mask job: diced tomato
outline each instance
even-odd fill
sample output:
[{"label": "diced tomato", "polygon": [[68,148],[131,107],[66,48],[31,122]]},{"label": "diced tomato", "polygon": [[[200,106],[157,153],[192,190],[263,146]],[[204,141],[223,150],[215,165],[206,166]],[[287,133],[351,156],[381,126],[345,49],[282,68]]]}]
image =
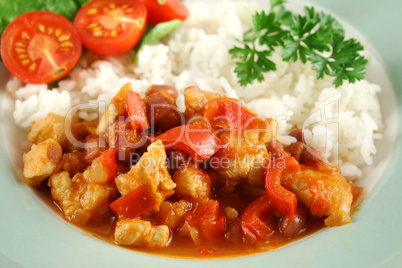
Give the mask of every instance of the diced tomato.
[{"label": "diced tomato", "polygon": [[145,105],[139,94],[135,92],[131,91],[127,91],[125,96],[126,104],[127,111],[131,121],[134,130],[137,130],[142,131],[147,129],[150,127],[149,124],[146,114],[145,109]]},{"label": "diced tomato", "polygon": [[212,219],[204,220],[200,226],[205,240],[210,242],[222,240],[224,236],[225,226],[225,217],[222,215],[214,219]]},{"label": "diced tomato", "polygon": [[214,135],[207,129],[201,127],[196,125],[183,125],[171,129],[156,137],[151,139],[155,141],[158,140],[162,140],[166,150],[175,149],[184,151],[191,155],[195,159],[205,159],[210,157],[216,153],[220,148],[223,143]]},{"label": "diced tomato", "polygon": [[149,185],[145,184],[134,189],[128,193],[124,195],[109,205],[109,207],[119,218],[123,219],[134,218],[139,216],[151,210],[156,208],[157,204],[153,194]]},{"label": "diced tomato", "polygon": [[204,114],[205,118],[209,120],[209,122],[215,124],[219,122],[223,122],[229,130],[238,134],[244,130],[256,126],[258,119],[257,115],[256,115],[243,106],[238,100],[226,97],[216,98],[209,101],[205,107]]},{"label": "diced tomato", "polygon": [[36,84],[52,82],[61,78],[71,71],[78,61],[81,55],[82,48],[79,36],[70,21],[58,14],[47,11],[31,11],[23,14],[19,16],[7,26],[2,35],[1,40],[1,56],[6,67],[12,74],[24,82]]},{"label": "diced tomato", "polygon": [[105,170],[108,175],[108,177],[107,182],[114,181],[117,175],[117,168],[116,155],[114,150],[112,147],[102,153],[100,157],[100,159],[101,163]]},{"label": "diced tomato", "polygon": [[161,22],[169,21],[175,19],[184,20],[189,16],[189,12],[185,5],[179,0],[135,0],[141,2],[147,7],[148,11],[148,20],[150,24],[155,25]]},{"label": "diced tomato", "polygon": [[219,202],[215,200],[210,199],[205,203],[195,210],[188,221],[188,222],[191,227],[195,227],[202,236],[203,240],[210,242],[216,242],[222,240],[224,236],[225,228],[225,217],[221,212],[219,206]]},{"label": "diced tomato", "polygon": [[285,189],[281,184],[281,177],[300,171],[300,167],[296,159],[288,155],[284,155],[283,157],[278,158],[271,162],[269,167],[266,172],[265,187],[267,196],[270,199],[275,210],[281,214],[293,220],[297,207],[297,199],[295,194]]},{"label": "diced tomato", "polygon": [[141,3],[130,0],[93,0],[86,3],[78,12],[74,20],[74,24],[81,38],[83,45],[92,51],[102,55],[118,55],[127,52],[135,46],[141,38],[145,29],[147,20],[147,8]]},{"label": "diced tomato", "polygon": [[258,242],[265,241],[274,233],[274,229],[271,225],[272,221],[274,218],[271,201],[268,198],[266,194],[262,194],[262,195],[247,207],[243,213],[241,217],[242,228],[243,230],[252,242]]},{"label": "diced tomato", "polygon": [[212,248],[209,248],[205,247],[199,250],[200,254],[205,256],[212,255],[216,253],[216,250]]}]

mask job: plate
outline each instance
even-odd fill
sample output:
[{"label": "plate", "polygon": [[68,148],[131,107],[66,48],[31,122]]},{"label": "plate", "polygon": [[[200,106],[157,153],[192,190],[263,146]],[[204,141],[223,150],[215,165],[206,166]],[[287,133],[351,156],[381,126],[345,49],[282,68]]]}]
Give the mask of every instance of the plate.
[{"label": "plate", "polygon": [[[350,26],[348,33],[362,37],[366,46],[372,53],[367,75],[369,82],[380,84],[384,90],[379,96],[383,111],[386,128],[383,141],[379,144],[374,167],[368,169],[368,176],[374,178],[369,185],[369,193],[356,213],[351,224],[334,228],[328,228],[300,241],[271,252],[237,258],[216,260],[184,260],[160,257],[130,251],[104,242],[84,234],[54,214],[45,203],[40,200],[29,187],[18,180],[18,173],[15,169],[15,159],[21,156],[8,140],[10,136],[18,140],[10,127],[11,109],[6,97],[1,93],[1,115],[2,119],[0,135],[0,169],[2,175],[0,181],[0,267],[7,267],[152,267],[240,267],[401,267],[402,261],[402,180],[398,177],[401,171],[402,151],[401,123],[402,109],[402,55],[398,44],[402,43],[402,19],[399,14],[402,9],[402,1],[396,0],[381,1],[375,0],[311,0],[310,2],[328,11]],[[0,86],[4,89],[5,71],[3,65],[0,74]],[[18,147],[26,145],[17,143]],[[265,4],[269,1],[260,1]]]}]

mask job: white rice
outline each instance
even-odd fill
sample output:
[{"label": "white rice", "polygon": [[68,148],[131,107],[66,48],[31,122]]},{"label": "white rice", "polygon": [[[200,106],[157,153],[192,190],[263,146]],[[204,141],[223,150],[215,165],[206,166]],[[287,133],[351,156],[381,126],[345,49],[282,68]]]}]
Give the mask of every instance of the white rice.
[{"label": "white rice", "polygon": [[[324,153],[333,162],[339,162],[341,173],[350,180],[363,176],[361,167],[372,164],[372,155],[376,153],[375,140],[382,138],[383,125],[377,94],[381,88],[364,80],[353,84],[345,84],[337,89],[333,87],[331,77],[316,81],[314,72],[308,64],[282,62],[280,50],[273,55],[278,71],[265,74],[265,81],[244,87],[239,86],[234,71],[234,62],[228,52],[242,37],[243,32],[251,26],[251,16],[258,7],[249,3],[224,1],[215,4],[197,3],[187,3],[191,15],[180,28],[163,40],[152,46],[146,46],[139,56],[138,64],[132,64],[133,52],[116,57],[102,57],[89,53],[83,58],[67,79],[63,80],[57,89],[48,90],[46,85],[24,85],[15,79],[9,82],[8,87],[15,92],[16,100],[14,118],[17,125],[23,128],[29,128],[32,122],[53,112],[65,115],[70,108],[80,103],[95,101],[107,104],[124,83],[131,82],[135,91],[143,95],[150,84],[169,84],[175,86],[181,94],[186,86],[197,85],[203,90],[218,92],[230,97],[238,98],[252,110],[263,116],[276,118],[280,126],[277,138],[287,145],[295,139],[286,135],[292,129],[303,128],[306,142]],[[80,116],[85,119],[92,119],[95,113],[81,112]],[[184,99],[182,95],[178,98],[178,106],[184,110]]]}]

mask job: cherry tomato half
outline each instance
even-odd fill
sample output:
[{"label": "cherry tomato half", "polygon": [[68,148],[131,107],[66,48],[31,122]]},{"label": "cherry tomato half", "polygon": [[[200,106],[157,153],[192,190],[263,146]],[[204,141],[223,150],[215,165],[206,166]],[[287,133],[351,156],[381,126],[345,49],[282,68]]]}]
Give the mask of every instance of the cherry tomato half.
[{"label": "cherry tomato half", "polygon": [[81,38],[83,45],[92,51],[102,55],[118,55],[127,52],[135,46],[141,38],[146,26],[147,14],[147,8],[141,3],[130,0],[94,0],[85,4],[78,12],[74,20],[74,24]]},{"label": "cherry tomato half", "polygon": [[75,66],[81,55],[82,47],[79,37],[70,21],[61,15],[47,11],[33,11],[22,14],[9,24],[3,33],[1,39],[1,56],[6,67],[12,74],[24,82],[33,84],[48,83],[59,79],[65,75]]},{"label": "cherry tomato half", "polygon": [[161,22],[169,21],[174,19],[185,20],[189,16],[189,12],[185,5],[179,0],[135,0],[143,3],[147,7],[148,11],[148,22],[153,25],[155,25]]}]

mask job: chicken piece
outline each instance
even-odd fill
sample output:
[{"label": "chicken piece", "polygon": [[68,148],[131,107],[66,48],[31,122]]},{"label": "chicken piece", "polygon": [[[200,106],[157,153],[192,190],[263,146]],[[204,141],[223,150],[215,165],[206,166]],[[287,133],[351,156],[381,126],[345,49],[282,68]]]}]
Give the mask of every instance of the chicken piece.
[{"label": "chicken piece", "polygon": [[223,169],[218,171],[220,178],[221,183],[223,182],[224,186],[224,190],[228,192],[233,192],[235,187],[245,181],[248,185],[256,187],[262,187],[264,184],[264,180],[263,176],[265,168],[268,163],[268,155],[265,150],[261,150],[260,153],[255,154],[237,155],[233,158],[228,159],[222,163],[223,165]]},{"label": "chicken piece", "polygon": [[226,131],[221,131],[217,135],[219,139],[225,143],[224,147],[214,155],[210,161],[211,167],[218,171],[221,184],[224,184],[224,190],[228,192],[232,192],[236,186],[244,182],[251,186],[260,187],[264,185],[263,174],[269,160],[269,156],[265,144],[275,137],[278,126],[278,123],[272,119],[258,118],[257,124],[252,128],[244,130],[241,134],[237,134]]},{"label": "chicken piece", "polygon": [[157,222],[159,226],[160,225],[167,225],[170,229],[174,229],[178,227],[181,223],[183,217],[185,213],[192,210],[193,206],[191,202],[183,200],[179,201],[174,203],[172,203],[168,201],[163,202],[158,213],[155,217],[155,222]]},{"label": "chicken piece", "polygon": [[97,183],[87,182],[82,174],[78,172],[71,180],[69,173],[65,171],[52,175],[49,179],[48,186],[51,187],[51,194],[53,198],[62,209],[67,220],[75,224],[82,226],[91,221],[102,219],[110,213],[108,206],[110,197],[115,195],[116,190],[113,186]]},{"label": "chicken piece", "polygon": [[264,144],[264,145],[269,142],[273,139],[275,138],[279,125],[277,121],[271,118],[258,118],[257,124],[251,128],[250,129],[246,129],[243,134],[246,138],[246,142],[251,144],[260,145]]},{"label": "chicken piece", "polygon": [[105,137],[110,147],[114,147],[113,148],[117,154],[118,160],[123,162],[127,162],[131,161],[131,156],[141,144],[140,142],[142,137],[140,133],[132,128],[132,124],[129,122],[119,120],[111,124],[108,128],[105,133]]},{"label": "chicken piece", "polygon": [[103,184],[107,182],[110,176],[106,169],[102,164],[101,159],[101,157],[99,157],[92,161],[92,162],[91,166],[86,169],[83,173],[83,175],[84,179],[88,182],[92,182],[99,183]]},{"label": "chicken piece", "polygon": [[143,99],[146,107],[147,117],[151,125],[152,125],[162,132],[182,124],[184,123],[184,118],[181,112],[179,111],[174,98],[167,92],[163,90],[152,93]]},{"label": "chicken piece", "polygon": [[203,91],[197,87],[193,86],[192,86],[185,88],[184,93],[185,103],[186,109],[184,114],[187,121],[191,120],[193,117],[198,116],[203,116],[203,111],[206,104],[212,99],[220,97],[220,95],[216,93],[206,92],[208,91]]},{"label": "chicken piece", "polygon": [[[96,131],[98,124],[98,118],[88,121],[77,118],[78,119],[74,121],[72,125],[72,130],[75,136],[76,137],[80,139],[81,142],[86,136],[91,135],[96,136]],[[78,147],[82,148],[82,145]]]},{"label": "chicken piece", "polygon": [[132,91],[131,83],[126,83],[112,99],[105,112],[102,116],[99,121],[99,124],[96,130],[96,132],[97,136],[101,136],[116,119],[119,115],[124,115],[126,111],[125,98],[127,91]]},{"label": "chicken piece", "polygon": [[173,180],[176,184],[175,192],[176,196],[182,199],[188,199],[196,201],[203,203],[207,201],[210,197],[211,191],[211,180],[207,172],[201,169],[196,167],[193,163],[187,166],[183,166],[173,174]]},{"label": "chicken piece", "polygon": [[259,139],[253,140],[248,137],[253,137],[252,133],[243,132],[239,137],[227,131],[220,133],[219,137],[226,145],[212,157],[209,162],[211,167],[218,171],[220,183],[224,185],[224,190],[228,192],[232,192],[236,186],[244,182],[252,186],[260,187],[264,185],[263,174],[269,159],[267,150],[264,141],[262,143]]},{"label": "chicken piece", "polygon": [[353,200],[352,190],[350,184],[337,172],[326,170],[322,171],[309,169],[301,172],[293,176],[286,176],[282,178],[282,186],[296,194],[298,200],[306,206],[310,208],[312,215],[323,216],[330,216],[325,219],[325,224],[329,226],[337,226],[345,224],[351,221],[350,213]]},{"label": "chicken piece", "polygon": [[23,169],[23,174],[26,179],[30,185],[35,186],[39,186],[43,180],[50,176],[57,170],[60,160],[62,156],[62,149],[58,142],[51,138],[41,142],[37,145],[33,145],[28,153],[24,154],[23,157],[24,166]]},{"label": "chicken piece", "polygon": [[28,139],[32,144],[37,144],[51,138],[58,142],[64,151],[71,151],[75,148],[74,146],[74,142],[77,141],[76,136],[75,130],[70,120],[63,116],[53,113],[49,113],[47,116],[35,122],[31,130],[28,134]]},{"label": "chicken piece", "polygon": [[115,240],[118,244],[128,246],[141,246],[153,249],[161,248],[165,248],[170,238],[170,230],[166,225],[152,226],[150,222],[148,221],[137,219],[131,219],[117,222],[114,235]]},{"label": "chicken piece", "polygon": [[74,152],[76,153],[69,153],[63,154],[60,163],[60,170],[58,171],[67,171],[70,175],[72,178],[75,174],[79,173],[83,173],[87,166],[84,160],[84,156],[83,153],[79,152]]},{"label": "chicken piece", "polygon": [[101,156],[102,152],[106,150],[107,148],[105,139],[91,135],[87,135],[85,139],[84,150],[84,161],[87,165],[91,165],[92,161]]},{"label": "chicken piece", "polygon": [[129,172],[118,176],[115,181],[118,189],[121,195],[125,195],[132,190],[144,184],[149,184],[154,195],[158,209],[164,200],[174,194],[174,189],[176,185],[172,180],[167,168],[166,155],[162,141],[159,140],[149,145],[146,153],[143,154],[137,164],[132,167]]}]

